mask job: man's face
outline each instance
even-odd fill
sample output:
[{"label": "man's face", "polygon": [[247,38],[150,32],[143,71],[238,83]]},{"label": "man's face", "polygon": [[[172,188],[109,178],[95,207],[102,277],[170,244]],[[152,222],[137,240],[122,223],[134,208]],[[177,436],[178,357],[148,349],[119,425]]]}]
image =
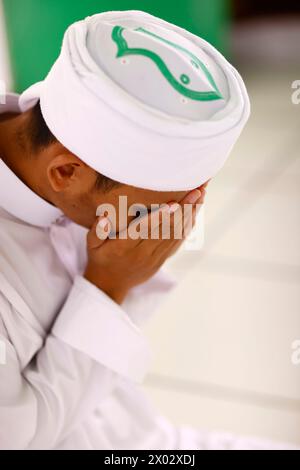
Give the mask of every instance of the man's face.
[{"label": "man's face", "polygon": [[[60,152],[63,147],[56,149],[52,146],[55,152],[54,158],[48,155],[48,162],[44,163],[48,182],[51,189],[50,199],[56,206],[60,208],[67,217],[76,223],[90,229],[98,216],[107,215],[111,222],[112,231],[117,233],[127,228],[130,222],[138,216],[155,209],[164,204],[175,202],[180,203],[190,191],[155,191],[138,188],[123,184],[118,184],[109,191],[105,191],[96,187],[96,175],[94,171],[69,152]],[[107,213],[104,212],[104,205],[108,207]],[[200,189],[204,192],[205,184]],[[115,217],[110,217],[112,211]],[[39,161],[45,161],[45,157]]]},{"label": "man's face", "polygon": [[[100,190],[92,189],[81,197],[77,203],[76,212],[72,210],[72,213],[66,214],[77,223],[86,227],[90,228],[95,221],[97,210],[100,206],[104,211],[107,205],[115,211],[115,220],[111,220],[113,227],[113,231],[118,232],[124,230],[133,219],[139,215],[139,210],[151,210],[151,205],[160,205],[172,202],[179,202],[189,193],[185,191],[173,192],[163,192],[140,189],[135,187],[124,185],[120,185],[105,194]],[[127,211],[132,208],[131,216]],[[124,205],[126,205],[126,212],[124,212]],[[108,218],[111,212],[108,210]]]}]

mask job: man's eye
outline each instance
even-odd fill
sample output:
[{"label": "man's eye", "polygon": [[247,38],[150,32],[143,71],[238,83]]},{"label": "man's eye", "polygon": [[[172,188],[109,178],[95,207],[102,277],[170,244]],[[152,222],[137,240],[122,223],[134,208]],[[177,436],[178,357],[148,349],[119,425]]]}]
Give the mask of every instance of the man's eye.
[{"label": "man's eye", "polygon": [[150,210],[146,208],[142,209],[139,209],[138,214],[139,217],[141,217],[145,216],[149,214]]},{"label": "man's eye", "polygon": [[137,207],[135,210],[136,218],[145,216],[149,213],[151,209],[147,209],[146,207],[142,208],[143,207]]}]

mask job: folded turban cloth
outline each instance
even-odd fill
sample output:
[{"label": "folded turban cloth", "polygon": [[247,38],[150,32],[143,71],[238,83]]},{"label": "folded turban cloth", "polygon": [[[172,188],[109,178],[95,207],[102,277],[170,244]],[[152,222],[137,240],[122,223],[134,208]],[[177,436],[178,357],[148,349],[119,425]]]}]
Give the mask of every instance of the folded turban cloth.
[{"label": "folded turban cloth", "polygon": [[53,135],[70,151],[92,168],[104,175],[122,183],[146,189],[164,191],[186,191],[196,188],[215,175],[225,162],[249,117],[250,107],[247,92],[240,75],[215,48],[205,41],[181,28],[141,11],[113,11],[89,17],[70,26],[65,34],[60,55],[45,80],[34,85],[24,92],[19,99],[22,112],[30,109],[39,99],[43,116]]}]

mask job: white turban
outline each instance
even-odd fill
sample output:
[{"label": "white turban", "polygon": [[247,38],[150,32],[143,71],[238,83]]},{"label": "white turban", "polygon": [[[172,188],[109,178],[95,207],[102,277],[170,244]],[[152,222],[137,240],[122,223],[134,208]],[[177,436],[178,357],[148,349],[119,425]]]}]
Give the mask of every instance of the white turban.
[{"label": "white turban", "polygon": [[215,175],[225,162],[249,117],[250,108],[248,96],[243,81],[238,73],[217,50],[205,41],[183,29],[141,11],[115,11],[96,15],[71,25],[66,31],[60,55],[45,80],[34,85],[20,96],[20,107],[22,111],[29,110],[39,99],[43,116],[51,132],[65,147],[98,172],[119,182],[142,188],[163,191],[182,191],[194,189]]}]

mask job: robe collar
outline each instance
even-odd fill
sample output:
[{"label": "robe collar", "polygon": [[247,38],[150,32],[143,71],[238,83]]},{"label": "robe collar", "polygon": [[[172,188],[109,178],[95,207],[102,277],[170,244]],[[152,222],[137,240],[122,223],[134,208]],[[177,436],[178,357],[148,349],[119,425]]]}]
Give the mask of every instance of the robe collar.
[{"label": "robe collar", "polygon": [[[0,207],[17,218],[31,225],[42,227],[49,227],[52,223],[57,222],[64,217],[62,211],[53,206],[39,196],[23,183],[3,161],[0,155]],[[0,113],[9,112],[20,112],[18,104],[18,95],[14,94],[6,94],[5,104],[0,104]]]}]

